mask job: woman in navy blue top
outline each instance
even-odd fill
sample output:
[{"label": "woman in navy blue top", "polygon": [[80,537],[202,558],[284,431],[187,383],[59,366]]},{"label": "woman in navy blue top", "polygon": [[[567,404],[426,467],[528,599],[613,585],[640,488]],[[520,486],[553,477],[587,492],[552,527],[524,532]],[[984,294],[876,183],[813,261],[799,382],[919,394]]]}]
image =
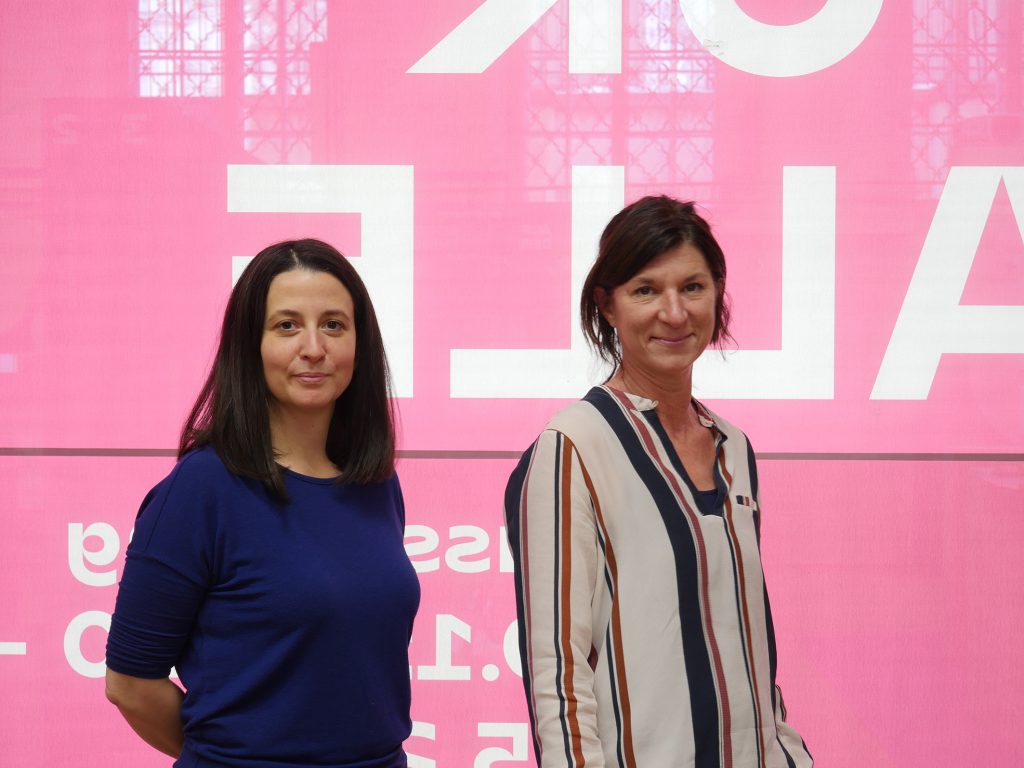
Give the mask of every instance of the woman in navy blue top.
[{"label": "woman in navy blue top", "polygon": [[[244,272],[228,300],[216,361],[182,431],[177,466],[144,500],[128,550],[107,647],[107,695],[142,739],[176,759],[176,767],[245,766],[252,768],[399,768],[407,765],[402,743],[411,733],[408,644],[419,599],[419,583],[403,548],[404,506],[394,467],[394,433],[388,370],[377,320],[364,285],[350,264],[331,246],[313,239],[279,243],[261,251]],[[185,691],[168,678],[175,667]]]}]

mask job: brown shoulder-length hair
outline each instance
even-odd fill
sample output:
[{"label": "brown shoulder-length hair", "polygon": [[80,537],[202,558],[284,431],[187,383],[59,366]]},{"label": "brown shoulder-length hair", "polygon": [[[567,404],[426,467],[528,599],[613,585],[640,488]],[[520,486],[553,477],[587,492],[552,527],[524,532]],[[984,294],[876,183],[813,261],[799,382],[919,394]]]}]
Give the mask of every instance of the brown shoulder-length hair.
[{"label": "brown shoulder-length hair", "polygon": [[394,473],[395,433],[389,369],[378,322],[365,285],[351,264],[333,247],[319,240],[305,239],[277,243],[262,250],[248,265],[232,291],[225,313],[217,353],[210,373],[182,429],[178,450],[179,458],[194,449],[211,445],[232,473],[258,480],[276,501],[288,500],[280,468],[275,462],[270,433],[269,398],[260,350],[271,281],[282,272],[300,269],[331,274],[343,284],[353,299],[356,334],[355,366],[352,381],[336,401],[328,432],[326,450],[329,459],[339,468],[343,482],[362,484],[384,480]]},{"label": "brown shoulder-length hair", "polygon": [[605,318],[598,303],[595,289],[600,288],[609,296],[615,288],[625,283],[661,254],[685,244],[691,244],[704,256],[715,282],[716,292],[715,322],[710,344],[718,345],[732,338],[729,332],[730,309],[726,288],[726,266],[724,254],[707,221],[697,213],[694,202],[683,202],[664,195],[644,197],[627,206],[610,220],[600,239],[598,256],[585,281],[580,301],[581,326],[588,342],[601,358],[616,368],[621,362],[621,351],[614,330]]}]

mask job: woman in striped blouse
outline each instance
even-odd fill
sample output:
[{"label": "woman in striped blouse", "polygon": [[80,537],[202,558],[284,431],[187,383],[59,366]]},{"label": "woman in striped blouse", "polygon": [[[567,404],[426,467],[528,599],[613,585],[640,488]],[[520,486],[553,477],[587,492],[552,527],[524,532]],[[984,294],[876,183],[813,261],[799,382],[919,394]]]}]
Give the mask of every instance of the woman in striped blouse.
[{"label": "woman in striped blouse", "polygon": [[519,463],[506,490],[506,515],[515,564],[520,648],[537,760],[541,767],[583,766],[807,768],[813,761],[798,733],[788,725],[776,675],[775,640],[759,555],[760,512],[754,455],[744,433],[692,398],[692,366],[706,348],[729,338],[725,258],[706,221],[688,204],[666,197],[645,197],[614,216],[602,235],[598,257],[582,290],[581,321],[592,347],[614,367],[610,379],[556,415]]}]

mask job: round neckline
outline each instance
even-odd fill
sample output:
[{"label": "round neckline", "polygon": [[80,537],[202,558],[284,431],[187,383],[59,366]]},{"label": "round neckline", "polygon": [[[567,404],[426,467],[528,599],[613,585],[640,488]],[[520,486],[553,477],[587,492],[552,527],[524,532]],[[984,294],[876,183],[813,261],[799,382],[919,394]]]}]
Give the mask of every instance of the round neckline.
[{"label": "round neckline", "polygon": [[320,485],[335,484],[341,478],[341,474],[336,475],[328,478],[318,477],[303,474],[296,471],[281,464],[276,464],[284,473],[297,479],[302,481]]}]

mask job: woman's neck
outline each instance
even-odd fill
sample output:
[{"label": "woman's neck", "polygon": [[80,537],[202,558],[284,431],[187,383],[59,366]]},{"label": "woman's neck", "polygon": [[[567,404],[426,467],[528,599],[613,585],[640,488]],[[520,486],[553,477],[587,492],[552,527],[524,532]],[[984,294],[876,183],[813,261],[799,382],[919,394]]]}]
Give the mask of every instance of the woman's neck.
[{"label": "woman's neck", "polygon": [[670,433],[679,433],[700,425],[692,405],[692,368],[687,368],[684,374],[671,381],[664,381],[624,366],[620,366],[608,382],[608,386],[653,400],[657,403],[656,410],[662,423]]},{"label": "woman's neck", "polygon": [[338,475],[338,469],[327,456],[326,444],[330,421],[330,414],[325,419],[322,414],[305,414],[271,407],[270,418],[271,439],[276,462],[300,474],[316,477],[332,477]]}]

